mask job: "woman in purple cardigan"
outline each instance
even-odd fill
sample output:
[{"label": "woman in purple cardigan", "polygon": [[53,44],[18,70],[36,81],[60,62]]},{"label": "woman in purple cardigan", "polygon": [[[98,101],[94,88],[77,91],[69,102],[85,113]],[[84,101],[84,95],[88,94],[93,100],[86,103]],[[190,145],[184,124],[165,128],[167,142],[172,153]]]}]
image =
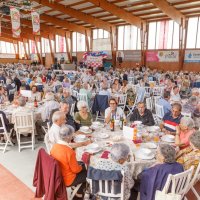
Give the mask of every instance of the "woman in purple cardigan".
[{"label": "woman in purple cardigan", "polygon": [[175,174],[180,173],[184,171],[183,166],[175,161],[175,158],[176,154],[175,149],[171,146],[167,144],[162,144],[158,147],[156,159],[157,157],[157,163],[153,166],[143,171],[141,175],[140,192],[140,200],[154,200],[155,198],[155,194],[156,190],[162,190],[165,185],[167,179],[169,174]]}]

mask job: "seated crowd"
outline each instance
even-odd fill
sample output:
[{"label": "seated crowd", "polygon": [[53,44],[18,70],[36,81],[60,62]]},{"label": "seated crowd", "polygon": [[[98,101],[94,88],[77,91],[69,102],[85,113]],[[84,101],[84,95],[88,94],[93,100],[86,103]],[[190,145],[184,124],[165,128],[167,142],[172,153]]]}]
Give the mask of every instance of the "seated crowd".
[{"label": "seated crowd", "polygon": [[[113,119],[117,121],[122,120],[128,124],[139,120],[145,126],[143,127],[158,125],[163,134],[176,136],[174,146],[162,143],[157,147],[155,163],[142,171],[137,177],[133,177],[133,164],[135,158],[129,145],[121,142],[112,145],[107,159],[100,158],[94,165],[96,169],[108,171],[124,171],[124,199],[136,200],[139,192],[141,200],[154,200],[156,190],[162,190],[169,174],[178,174],[188,169],[193,165],[196,170],[200,160],[200,133],[199,128],[200,118],[200,90],[193,87],[194,83],[199,81],[200,77],[200,73],[188,72],[165,72],[157,70],[152,70],[144,67],[131,70],[113,70],[112,68],[107,72],[98,71],[87,69],[78,69],[78,71],[65,74],[58,75],[51,69],[47,70],[41,65],[32,66],[23,64],[7,64],[5,70],[0,71],[0,103],[2,106],[11,104],[14,108],[10,121],[3,109],[0,112],[3,118],[7,131],[12,130],[11,139],[15,144],[15,132],[13,128],[15,123],[15,116],[19,113],[29,113],[33,111],[28,105],[36,103],[37,111],[41,116],[34,116],[36,131],[37,143],[44,140],[48,147],[49,154],[58,161],[66,188],[71,187],[83,183],[77,194],[80,199],[83,199],[83,192],[86,187],[87,170],[83,162],[77,161],[76,149],[90,144],[93,140],[89,140],[82,142],[74,143],[74,138],[81,133],[80,127],[85,126],[90,127],[96,116],[93,112],[93,103],[95,95],[102,96],[106,96],[107,102],[101,102],[98,104],[107,105],[99,114],[104,118],[104,125],[110,124]],[[163,96],[161,93],[157,102],[163,109],[163,117],[161,121],[157,120],[153,110],[148,108],[145,102],[146,98],[145,88],[149,87],[153,80],[157,86],[163,86]],[[117,95],[128,95],[123,109],[119,104],[119,99]],[[27,97],[23,96],[22,90],[31,91],[31,96]],[[51,126],[46,134],[42,127],[48,126]],[[76,95],[77,93],[87,98],[81,99]],[[5,139],[0,132],[0,140],[4,141]],[[130,77],[135,79],[129,81]]]}]

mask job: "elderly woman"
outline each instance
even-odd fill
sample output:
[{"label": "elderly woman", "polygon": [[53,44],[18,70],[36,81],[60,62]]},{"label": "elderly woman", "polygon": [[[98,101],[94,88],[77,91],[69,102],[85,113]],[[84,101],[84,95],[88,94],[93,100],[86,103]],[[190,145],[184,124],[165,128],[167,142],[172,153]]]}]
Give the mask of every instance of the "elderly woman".
[{"label": "elderly woman", "polygon": [[[52,157],[54,157],[58,162],[60,166],[62,175],[66,186],[68,187],[75,186],[81,183],[86,183],[87,172],[84,166],[79,164],[76,159],[76,154],[74,150],[70,147],[69,143],[71,142],[73,135],[73,131],[74,130],[69,127],[65,126],[60,128],[59,135],[59,139],[57,143],[53,145],[53,146],[50,153]],[[82,187],[81,190],[83,189]]]},{"label": "elderly woman", "polygon": [[193,174],[194,174],[200,161],[200,131],[197,131],[193,133],[189,138],[190,143],[190,147],[188,147],[178,152],[177,157],[177,162],[181,163],[186,171],[188,169],[192,166],[194,166],[194,170]]},{"label": "elderly woman", "polygon": [[162,144],[158,147],[157,151],[156,160],[157,160],[156,164],[149,168],[145,170],[140,174],[141,178],[140,191],[140,199],[143,200],[154,200],[155,198],[155,194],[156,190],[162,190],[165,185],[167,178],[169,174],[176,174],[180,173],[184,171],[182,165],[176,162],[175,158],[176,154],[175,149],[170,145],[166,144]]},{"label": "elderly woman", "polygon": [[124,185],[124,200],[133,199],[131,198],[130,197],[130,191],[134,184],[134,181],[132,177],[131,170],[131,164],[128,162],[130,158],[130,149],[126,144],[122,143],[118,143],[113,145],[110,151],[110,154],[108,159],[104,159],[102,158],[98,159],[97,163],[95,163],[94,168],[102,170],[111,171],[115,170],[120,171],[124,170]]},{"label": "elderly woman", "polygon": [[88,105],[90,105],[90,101],[92,96],[89,86],[87,82],[86,82],[82,84],[84,85],[83,86],[80,90],[79,93],[81,94],[85,94],[87,97]]},{"label": "elderly woman", "polygon": [[63,93],[61,97],[60,96],[60,101],[63,102],[67,102],[70,106],[71,108],[71,106],[74,102],[73,98],[72,97],[69,89],[65,88],[63,91]]},{"label": "elderly woman", "polygon": [[34,102],[34,100],[38,100],[36,101],[40,102],[42,98],[41,93],[37,91],[37,86],[33,85],[31,89],[32,91],[31,98],[30,96],[29,101]]},{"label": "elderly woman", "polygon": [[191,136],[194,132],[195,131],[194,126],[195,126],[194,123],[193,119],[189,117],[182,117],[180,123],[180,125],[178,126],[176,126],[176,133],[175,140],[175,144],[181,148],[181,149],[185,148],[189,146],[189,140],[190,134]]},{"label": "elderly woman", "polygon": [[70,84],[70,80],[66,77],[65,77],[62,84],[63,88],[70,88],[71,82]]},{"label": "elderly woman", "polygon": [[76,122],[80,124],[82,126],[91,126],[92,122],[92,116],[90,112],[88,112],[88,104],[84,101],[79,101],[77,104],[77,105],[79,112],[76,113],[74,118]]},{"label": "elderly woman", "polygon": [[119,91],[121,87],[120,82],[119,84],[119,79],[117,78],[115,79],[114,80],[112,87],[112,93],[115,93],[119,92]]}]

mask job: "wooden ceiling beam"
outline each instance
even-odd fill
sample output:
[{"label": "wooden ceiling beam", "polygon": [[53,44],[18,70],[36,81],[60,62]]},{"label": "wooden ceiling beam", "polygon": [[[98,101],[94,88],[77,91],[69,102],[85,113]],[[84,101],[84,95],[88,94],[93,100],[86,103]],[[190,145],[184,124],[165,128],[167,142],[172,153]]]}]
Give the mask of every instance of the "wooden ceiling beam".
[{"label": "wooden ceiling beam", "polygon": [[107,2],[109,1],[103,0],[89,0],[89,2],[90,2],[99,7],[100,7],[106,11],[107,11],[120,18],[131,24],[137,26],[135,27],[141,28],[143,23],[145,23],[142,19],[138,17],[133,15],[130,13],[119,7],[114,4]]},{"label": "wooden ceiling beam", "polygon": [[85,31],[88,29],[86,28],[83,26],[82,26],[68,22],[69,21],[59,19],[52,16],[49,16],[44,14],[40,16],[40,19],[45,21],[49,23],[51,23],[57,26],[59,26],[63,28],[66,28],[71,31],[78,32],[82,34],[85,34]]},{"label": "wooden ceiling beam", "polygon": [[[107,31],[110,31],[111,24],[103,21],[103,20],[98,19],[75,9],[68,7],[65,6],[56,2],[52,3],[51,3],[47,0],[33,0],[45,6],[47,6],[53,9],[54,10],[62,12],[64,14],[70,15],[70,16],[85,22],[93,25],[99,28],[101,28]],[[78,28],[81,29],[81,26]],[[78,26],[77,24],[76,26]]]},{"label": "wooden ceiling beam", "polygon": [[179,11],[174,7],[169,4],[166,0],[148,0],[152,3],[157,7],[164,13],[169,16],[172,20],[176,21],[179,25],[181,25],[185,26],[185,16]]},{"label": "wooden ceiling beam", "polygon": [[7,34],[3,33],[2,33],[0,37],[0,41],[3,41],[13,43],[13,41],[17,41],[15,42],[20,41],[21,41],[21,39],[17,40],[19,39],[14,38],[11,36]]}]

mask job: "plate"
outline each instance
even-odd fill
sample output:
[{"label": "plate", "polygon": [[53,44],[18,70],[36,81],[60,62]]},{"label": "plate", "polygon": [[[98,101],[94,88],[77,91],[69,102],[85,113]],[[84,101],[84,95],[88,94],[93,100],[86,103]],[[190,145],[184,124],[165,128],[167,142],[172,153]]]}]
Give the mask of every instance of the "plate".
[{"label": "plate", "polygon": [[89,140],[90,139],[86,138],[83,140],[78,140],[74,139],[74,142],[77,143],[85,142]]},{"label": "plate", "polygon": [[156,149],[157,148],[157,144],[156,144],[152,142],[147,142],[149,143],[142,143],[141,146],[142,147],[150,149]]},{"label": "plate", "polygon": [[86,152],[91,153],[91,154],[100,152],[102,149],[100,146],[99,148],[95,149],[86,148],[85,151]]},{"label": "plate", "polygon": [[172,135],[166,135],[162,136],[161,140],[164,142],[173,143],[175,142],[175,137]]},{"label": "plate", "polygon": [[109,137],[109,135],[105,133],[101,133],[103,134],[99,134],[98,137],[98,138],[105,139]]},{"label": "plate", "polygon": [[156,132],[160,130],[160,127],[158,126],[148,126],[150,127],[146,127],[146,130],[150,132]]},{"label": "plate", "polygon": [[135,157],[139,159],[146,160],[152,160],[155,156],[152,152],[150,155],[146,155],[142,154],[140,151],[138,151],[135,153]]},{"label": "plate", "polygon": [[87,134],[91,134],[92,132],[92,130],[90,129],[87,131],[81,130],[80,128],[80,132]]}]

